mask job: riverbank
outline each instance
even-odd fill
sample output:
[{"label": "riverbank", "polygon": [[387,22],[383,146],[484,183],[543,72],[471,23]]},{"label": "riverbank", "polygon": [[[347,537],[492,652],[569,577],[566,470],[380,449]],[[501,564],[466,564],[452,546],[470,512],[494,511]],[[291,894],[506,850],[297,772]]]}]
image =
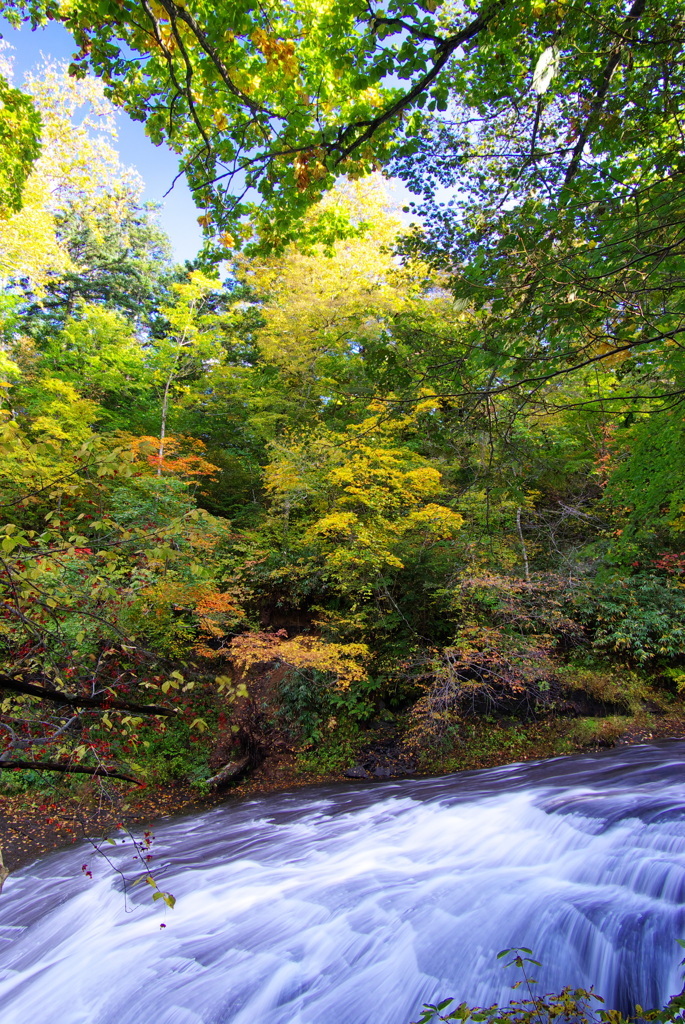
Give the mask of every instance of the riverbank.
[{"label": "riverbank", "polygon": [[84,839],[99,840],[121,828],[135,833],[171,816],[201,811],[229,801],[317,784],[395,777],[402,775],[435,776],[463,770],[492,768],[519,761],[537,760],[584,751],[685,737],[685,715],[668,715],[635,723],[621,735],[585,742],[582,737],[550,728],[550,723],[534,723],[525,728],[499,723],[456,749],[425,759],[421,768],[411,772],[401,770],[373,773],[372,764],[383,764],[383,751],[376,742],[360,753],[357,771],[303,772],[295,753],[281,749],[268,756],[246,777],[220,792],[203,792],[183,782],[152,787],[132,787],[119,783],[109,783],[106,787],[97,781],[66,785],[63,779],[46,781],[44,788],[0,795],[0,843],[6,868],[12,872],[40,856]]},{"label": "riverbank", "polygon": [[133,833],[166,817],[203,810],[232,799],[344,778],[340,775],[302,776],[292,764],[265,764],[248,780],[220,793],[202,793],[196,788],[180,782],[152,788],[130,787],[120,783],[109,783],[106,788],[98,783],[86,782],[68,792],[63,786],[48,784],[45,789],[0,796],[0,846],[6,868],[11,872],[45,854],[85,839],[101,839],[121,827]]}]

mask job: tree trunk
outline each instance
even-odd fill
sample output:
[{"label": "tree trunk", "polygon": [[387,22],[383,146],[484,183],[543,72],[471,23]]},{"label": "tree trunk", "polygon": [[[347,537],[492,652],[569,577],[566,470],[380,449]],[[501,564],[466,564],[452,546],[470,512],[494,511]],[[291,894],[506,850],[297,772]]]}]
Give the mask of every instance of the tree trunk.
[{"label": "tree trunk", "polygon": [[157,477],[161,476],[162,470],[164,451],[164,444],[165,440],[170,388],[173,380],[174,370],[172,369],[165,386],[163,397],[161,422],[160,431],[160,442],[158,454],[158,458]]},{"label": "tree trunk", "polygon": [[516,515],[517,529],[521,545],[523,558],[524,570],[524,575],[527,582],[530,582],[529,565],[528,560],[527,551],[522,531],[521,522],[521,508],[519,507]]}]

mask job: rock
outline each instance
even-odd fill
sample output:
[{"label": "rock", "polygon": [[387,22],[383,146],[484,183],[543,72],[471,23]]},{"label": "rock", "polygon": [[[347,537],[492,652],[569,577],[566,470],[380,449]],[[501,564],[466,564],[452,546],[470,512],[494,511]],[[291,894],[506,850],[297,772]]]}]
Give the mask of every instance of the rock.
[{"label": "rock", "polygon": [[384,766],[377,766],[374,771],[374,776],[378,778],[387,778],[392,777],[393,771],[390,767]]},{"label": "rock", "polygon": [[652,732],[634,727],[617,737],[614,744],[616,746],[624,746],[647,743],[652,741],[654,737]]},{"label": "rock", "polygon": [[362,779],[369,778],[369,773],[360,765],[355,765],[345,771],[345,777],[353,779]]}]

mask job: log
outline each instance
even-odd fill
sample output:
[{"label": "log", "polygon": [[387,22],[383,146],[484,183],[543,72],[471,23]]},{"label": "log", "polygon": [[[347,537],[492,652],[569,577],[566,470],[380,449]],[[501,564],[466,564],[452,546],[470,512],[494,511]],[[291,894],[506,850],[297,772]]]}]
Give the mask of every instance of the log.
[{"label": "log", "polygon": [[249,756],[244,758],[230,762],[226,765],[217,773],[206,781],[209,788],[214,789],[221,789],[239,775],[247,766],[249,761]]},{"label": "log", "polygon": [[3,884],[9,874],[9,871],[4,864],[2,850],[0,847],[0,892],[2,889]]}]

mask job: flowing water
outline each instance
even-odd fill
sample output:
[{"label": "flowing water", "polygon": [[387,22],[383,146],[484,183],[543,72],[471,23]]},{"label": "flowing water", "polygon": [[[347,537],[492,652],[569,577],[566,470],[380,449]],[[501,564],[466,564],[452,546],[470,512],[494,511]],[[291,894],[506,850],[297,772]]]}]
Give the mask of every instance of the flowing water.
[{"label": "flowing water", "polygon": [[[175,909],[167,911],[144,884],[125,903],[118,876],[83,846],[43,858],[10,878],[0,899],[0,1021],[4,1024],[360,1024],[405,1024],[416,1017],[423,1002],[453,996],[478,1004],[509,997],[516,969],[503,970],[495,953],[513,944],[532,947],[544,966],[536,972],[542,991],[593,983],[612,1006],[658,1005],[681,988],[677,938],[685,936],[685,742],[671,742],[440,778],[312,788],[224,806],[196,816],[167,822],[156,829],[154,870],[161,885],[178,897]],[[135,871],[130,844],[107,849],[121,869]],[[94,872],[91,880],[80,871],[85,859]]]}]

